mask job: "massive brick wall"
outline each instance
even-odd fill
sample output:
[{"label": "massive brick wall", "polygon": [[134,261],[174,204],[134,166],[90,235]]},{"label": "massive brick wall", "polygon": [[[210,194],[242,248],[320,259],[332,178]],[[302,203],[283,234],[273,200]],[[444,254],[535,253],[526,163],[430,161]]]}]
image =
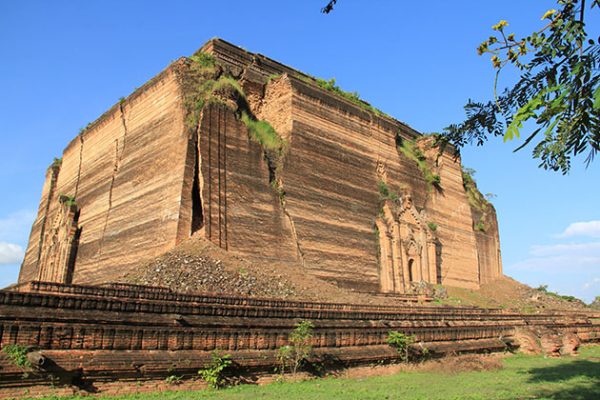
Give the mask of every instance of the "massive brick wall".
[{"label": "massive brick wall", "polygon": [[[174,67],[170,67],[127,99],[114,106],[73,140],[63,152],[61,166],[49,170],[43,192],[38,217],[34,223],[19,281],[35,279],[38,275],[39,243],[46,247],[53,238],[48,236],[48,226],[57,216],[60,206],[59,195],[73,197],[80,212],[78,224],[81,229],[73,281],[90,283],[109,281],[115,274],[114,264],[119,264],[119,274],[142,259],[157,255],[173,247],[176,241],[185,153],[188,141],[184,128],[184,118],[179,80]],[[57,175],[54,180],[53,170]]]},{"label": "massive brick wall", "polygon": [[[49,170],[19,281],[38,279],[92,283],[111,281],[141,260],[163,253],[196,232],[219,246],[251,257],[293,263],[321,278],[360,290],[377,291],[381,289],[381,270],[378,255],[379,238],[374,228],[382,206],[377,184],[383,180],[393,192],[410,196],[423,221],[437,224],[439,270],[428,279],[432,282],[472,288],[501,274],[498,233],[495,219],[485,234],[474,232],[472,212],[463,186],[460,162],[447,150],[431,165],[441,177],[440,189],[428,185],[416,163],[397,149],[397,136],[407,141],[421,136],[402,123],[359,106],[316,85],[314,79],[263,56],[247,52],[220,40],[212,40],[203,48],[218,59],[222,71],[241,82],[251,113],[269,122],[289,144],[281,165],[277,169],[261,146],[250,138],[234,104],[209,103],[201,112],[197,126],[191,126],[186,100],[195,87],[185,84],[188,62],[179,60],[125,100],[117,104],[70,143],[63,155],[62,164]],[[75,215],[69,215],[70,231],[56,229],[64,218],[65,196],[76,201]],[[44,255],[60,249],[63,262],[49,266]],[[53,272],[40,275],[40,266]]]}]

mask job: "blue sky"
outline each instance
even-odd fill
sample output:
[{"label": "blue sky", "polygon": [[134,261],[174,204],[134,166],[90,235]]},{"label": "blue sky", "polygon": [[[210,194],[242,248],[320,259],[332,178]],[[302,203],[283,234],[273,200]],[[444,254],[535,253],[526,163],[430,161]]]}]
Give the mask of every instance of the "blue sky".
[{"label": "blue sky", "polygon": [[[493,73],[488,57],[478,57],[474,48],[491,34],[490,26],[505,18],[516,35],[528,33],[541,26],[540,16],[555,5],[552,1],[451,1],[431,0],[427,2],[341,0],[332,15],[322,15],[319,10],[326,0],[284,1],[51,1],[0,1],[0,134],[3,142],[0,148],[0,287],[15,281],[33,218],[36,214],[46,168],[81,128],[182,55],[189,55],[211,37],[221,37],[254,52],[259,52],[308,73],[325,78],[335,77],[342,89],[359,92],[361,97],[422,132],[438,131],[463,117],[463,106],[468,98],[487,100],[492,94]],[[505,274],[532,285],[549,284],[549,289],[591,300],[600,293],[600,160],[586,169],[580,159],[567,177],[537,168],[538,162],[531,158],[530,149],[512,153],[518,142],[505,144],[498,140],[481,148],[469,147],[463,150],[463,164],[477,170],[476,179],[483,193],[496,193],[495,203],[498,212]],[[598,28],[597,10],[591,23]],[[508,72],[501,83],[512,79]]]}]

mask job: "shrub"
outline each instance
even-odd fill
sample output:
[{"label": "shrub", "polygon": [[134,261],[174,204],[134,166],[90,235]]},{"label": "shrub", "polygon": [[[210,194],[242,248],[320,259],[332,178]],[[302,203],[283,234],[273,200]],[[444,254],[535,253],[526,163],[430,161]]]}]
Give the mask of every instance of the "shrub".
[{"label": "shrub", "polygon": [[203,51],[198,51],[193,55],[189,58],[200,67],[209,68],[213,68],[216,64],[216,59],[211,55],[207,53],[201,52]]},{"label": "shrub", "polygon": [[478,222],[474,224],[474,229],[477,231],[484,232],[486,231],[486,227],[484,223],[485,222],[479,221]]},{"label": "shrub", "polygon": [[399,197],[396,193],[391,190],[390,190],[385,181],[381,180],[378,183],[378,188],[380,196],[380,200],[389,200],[396,201],[400,198]]},{"label": "shrub", "polygon": [[174,375],[171,375],[166,378],[165,379],[165,383],[171,385],[177,385],[181,383],[182,377]]},{"label": "shrub", "polygon": [[438,227],[438,225],[436,223],[432,222],[428,222],[427,224],[428,226],[431,231],[436,231]]},{"label": "shrub", "polygon": [[13,344],[3,346],[2,350],[13,364],[23,370],[30,369],[32,366],[30,362],[27,357],[28,349],[26,346],[19,345]]},{"label": "shrub", "polygon": [[396,349],[400,355],[401,360],[407,361],[409,357],[409,346],[415,342],[415,335],[407,335],[401,332],[395,331],[389,331],[386,341],[388,344]]},{"label": "shrub", "polygon": [[297,323],[296,322],[294,330],[290,333],[289,339],[290,345],[279,347],[277,355],[278,361],[280,365],[280,372],[283,376],[286,367],[291,366],[292,373],[295,374],[303,362],[309,357],[312,352],[312,346],[311,342],[314,334],[314,326],[312,322],[308,321],[301,321]]},{"label": "shrub", "polygon": [[406,140],[402,139],[399,133],[397,133],[396,140],[398,144],[397,147],[400,152],[405,156],[416,163],[422,174],[429,186],[439,186],[441,182],[441,179],[439,175],[432,172],[426,157],[422,151],[417,145],[416,140]]},{"label": "shrub", "polygon": [[202,379],[206,381],[210,388],[218,388],[222,387],[225,381],[224,375],[224,371],[232,365],[231,355],[227,354],[221,356],[219,352],[215,351],[211,355],[212,360],[208,367],[199,371],[198,372]]},{"label": "shrub", "polygon": [[74,196],[68,195],[60,194],[58,199],[60,203],[63,203],[70,207],[77,204]]}]

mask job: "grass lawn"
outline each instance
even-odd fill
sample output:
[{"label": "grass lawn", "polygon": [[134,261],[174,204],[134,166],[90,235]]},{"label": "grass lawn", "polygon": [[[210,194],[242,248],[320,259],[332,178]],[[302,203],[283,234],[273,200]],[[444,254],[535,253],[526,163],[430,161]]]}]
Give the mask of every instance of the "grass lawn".
[{"label": "grass lawn", "polygon": [[[600,399],[600,346],[589,346],[581,348],[579,357],[547,358],[540,356],[512,355],[503,360],[503,368],[490,371],[452,373],[452,371],[442,372],[409,371],[387,376],[379,376],[357,379],[327,378],[291,383],[275,383],[263,386],[245,385],[220,390],[178,391],[106,397],[99,397],[103,399],[138,400],[212,399],[219,400],[282,399],[286,400],[299,399],[303,400],[318,399],[395,399],[409,400],[418,399],[430,400],[473,399],[563,399],[567,400]],[[48,396],[47,400],[57,398]]]}]

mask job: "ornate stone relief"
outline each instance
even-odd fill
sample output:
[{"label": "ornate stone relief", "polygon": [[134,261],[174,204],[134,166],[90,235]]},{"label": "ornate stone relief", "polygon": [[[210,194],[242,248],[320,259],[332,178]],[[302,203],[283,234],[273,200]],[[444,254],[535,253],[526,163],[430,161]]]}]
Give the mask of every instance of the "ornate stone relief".
[{"label": "ornate stone relief", "polygon": [[428,226],[425,211],[418,212],[412,201],[412,197],[408,194],[401,197],[400,201],[385,200],[382,207],[382,213],[376,220],[379,237],[380,259],[380,288],[383,293],[407,293],[412,292],[414,287],[423,282],[434,284],[438,283],[438,249],[440,245],[438,239]]}]

